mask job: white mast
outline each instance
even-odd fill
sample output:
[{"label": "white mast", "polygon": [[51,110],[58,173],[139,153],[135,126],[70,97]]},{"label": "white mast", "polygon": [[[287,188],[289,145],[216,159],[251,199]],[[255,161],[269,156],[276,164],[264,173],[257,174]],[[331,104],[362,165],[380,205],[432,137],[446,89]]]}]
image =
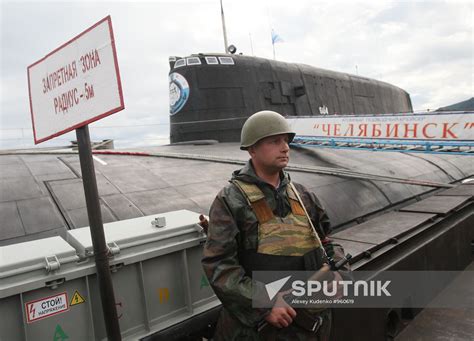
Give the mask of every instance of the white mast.
[{"label": "white mast", "polygon": [[250,44],[251,48],[251,52],[253,56],[255,56],[254,54],[253,47],[253,46],[251,34],[249,31]]},{"label": "white mast", "polygon": [[220,0],[221,10],[221,14],[222,22],[223,32],[225,48],[225,53],[228,53],[228,44],[226,30],[225,22],[224,13],[222,2],[222,0]]}]

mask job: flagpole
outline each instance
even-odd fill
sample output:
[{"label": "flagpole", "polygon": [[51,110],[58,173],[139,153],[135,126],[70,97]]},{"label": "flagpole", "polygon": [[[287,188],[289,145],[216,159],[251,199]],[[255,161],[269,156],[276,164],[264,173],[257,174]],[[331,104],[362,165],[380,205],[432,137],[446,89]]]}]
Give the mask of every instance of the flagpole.
[{"label": "flagpole", "polygon": [[251,48],[251,52],[254,57],[254,55],[253,46],[251,34],[249,31],[250,44]]},{"label": "flagpole", "polygon": [[223,31],[224,40],[225,48],[225,53],[228,53],[228,44],[226,30],[225,22],[224,13],[223,7],[222,0],[220,0],[221,10],[221,15]]},{"label": "flagpole", "polygon": [[275,40],[274,31],[272,27],[271,32],[272,44],[273,54],[273,58],[275,61]]}]

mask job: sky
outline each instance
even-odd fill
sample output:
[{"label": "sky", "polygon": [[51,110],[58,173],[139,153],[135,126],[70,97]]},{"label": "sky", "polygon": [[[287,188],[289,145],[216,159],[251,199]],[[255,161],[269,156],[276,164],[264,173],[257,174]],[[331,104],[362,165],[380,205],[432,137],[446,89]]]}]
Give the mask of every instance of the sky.
[{"label": "sky", "polygon": [[[284,41],[275,45],[277,60],[306,64],[317,67],[378,79],[400,87],[411,95],[414,110],[434,109],[468,99],[473,96],[474,58],[473,24],[474,20],[474,1],[389,1],[241,0],[237,1],[223,0],[228,41],[237,47],[238,53],[273,59],[271,36],[272,28]],[[112,20],[125,104],[124,110],[89,125],[92,140],[113,138],[117,148],[164,144],[169,142],[169,90],[168,86],[169,56],[183,56],[203,52],[224,52],[219,0],[174,1],[65,1],[57,2],[0,0],[1,71],[0,104],[0,149],[17,148],[29,148],[34,146],[28,95],[27,67],[108,15]],[[67,145],[76,137],[72,132],[37,145],[41,147]]]}]

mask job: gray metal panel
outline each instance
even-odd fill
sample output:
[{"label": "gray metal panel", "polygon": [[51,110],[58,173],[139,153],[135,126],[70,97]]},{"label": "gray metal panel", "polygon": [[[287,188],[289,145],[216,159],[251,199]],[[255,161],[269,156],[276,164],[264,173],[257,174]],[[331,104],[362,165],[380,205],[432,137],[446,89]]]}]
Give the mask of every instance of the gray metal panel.
[{"label": "gray metal panel", "polygon": [[327,106],[330,113],[341,113],[341,108],[338,101],[336,87],[336,78],[330,77],[322,77],[322,82],[324,85],[321,90],[322,90],[324,98],[324,104]]},{"label": "gray metal panel", "polygon": [[202,100],[198,102],[194,103],[194,110],[209,110],[236,109],[240,108],[245,109],[245,104],[244,97],[242,88],[228,88],[224,89],[215,87],[216,88],[201,89],[199,90],[202,96]]},{"label": "gray metal panel", "polygon": [[0,221],[1,239],[3,240],[25,235],[25,231],[17,208],[16,202],[4,202],[0,204],[0,211],[1,223]]},{"label": "gray metal panel", "polygon": [[[238,164],[218,163],[177,158],[113,155],[98,155],[107,165],[95,162],[99,192],[102,202],[111,209],[104,212],[107,221],[128,218],[185,208],[198,212],[207,213],[214,196],[230,177],[233,171],[242,167]],[[307,148],[292,149],[290,165],[304,165],[312,167],[331,167],[375,174],[445,182],[464,177],[463,173],[474,174],[474,166],[470,157],[449,155],[416,157],[406,154]],[[318,196],[329,213],[333,227],[421,194],[431,188],[403,184],[349,179],[341,177],[291,171],[292,180],[304,185]],[[0,202],[39,198],[51,195],[44,185],[44,181],[49,181],[53,197],[71,227],[88,225],[82,183],[72,171],[62,166],[62,172],[41,175],[0,179]],[[223,143],[211,145],[179,145],[139,148],[145,152],[165,152],[219,157],[247,161],[249,157],[247,152],[239,150],[239,143]],[[0,162],[7,165],[18,165],[19,169],[35,164],[39,171],[49,163],[63,162],[75,169],[80,167],[77,155],[26,155],[10,157],[0,156]],[[4,232],[0,228],[0,240],[9,240],[12,233],[11,229]],[[12,238],[10,242],[25,239],[24,232],[15,231],[19,239]],[[142,191],[120,193],[115,183],[124,191]],[[62,233],[64,228],[60,228],[55,232]],[[14,175],[14,166],[9,175]],[[57,214],[51,210],[50,215]]]},{"label": "gray metal panel", "polygon": [[391,212],[377,217],[364,223],[354,226],[332,235],[335,238],[361,242],[378,244],[403,234],[423,224],[435,216],[434,214],[414,213]]},{"label": "gray metal panel", "polygon": [[[52,160],[58,159],[58,157],[59,156],[46,153],[47,154],[43,154],[31,155],[31,154],[19,156],[24,163],[29,164],[39,162],[48,162]],[[78,156],[73,155],[76,157]]]},{"label": "gray metal panel", "polygon": [[[83,188],[82,179],[76,179],[59,180],[50,182],[50,185],[54,194],[61,204],[64,209],[68,210],[86,207],[84,192]],[[98,186],[99,196],[114,194],[119,193],[117,188],[101,174],[96,174],[97,186]]]},{"label": "gray metal panel", "polygon": [[[132,264],[121,268],[117,271],[112,273],[115,300],[117,305],[117,312],[120,317],[119,321],[121,334],[125,336],[142,329],[146,320],[146,312],[141,298],[143,295],[139,264]],[[98,330],[98,335],[103,339],[107,337],[103,324],[103,313],[101,304],[98,304],[94,306],[93,315],[96,326],[101,326]],[[99,289],[97,285],[98,280],[91,280],[91,299],[101,302]],[[90,278],[95,279],[95,275]]]},{"label": "gray metal panel", "polygon": [[[182,259],[181,252],[176,252],[164,255],[158,258],[149,259],[143,262],[145,296],[149,304],[149,309],[150,319],[153,324],[164,321],[167,314],[176,313],[176,310],[186,307],[185,297],[183,293],[185,289],[185,285],[183,273],[178,270],[182,268]],[[165,292],[169,293],[167,296]]]},{"label": "gray metal panel", "polygon": [[[85,303],[69,306],[67,311],[54,315],[48,317],[25,325],[26,336],[28,341],[35,340],[93,340],[93,326],[89,315],[89,311],[88,303],[90,299],[87,293],[85,278],[78,278],[78,279],[67,281],[54,290],[46,287],[26,292],[22,295],[24,304],[66,292],[69,302],[77,290],[86,301]],[[69,337],[67,338],[62,337],[61,331]],[[62,328],[59,331],[58,327]]]},{"label": "gray metal panel", "polygon": [[[420,186],[412,186],[414,185],[396,183],[392,182],[374,181],[374,183],[387,197],[392,204],[398,203],[405,200],[410,197],[413,197],[427,191],[431,189],[430,187]],[[426,181],[426,178],[422,179]]]},{"label": "gray metal panel", "polygon": [[78,154],[68,154],[70,155],[65,154],[67,155],[63,155],[57,158],[61,160],[69,165],[74,164],[78,164],[80,167],[80,163]]},{"label": "gray metal panel", "polygon": [[20,236],[15,237],[11,239],[4,239],[0,240],[0,246],[8,245],[12,244],[21,243],[34,240],[53,237],[58,236],[62,237],[63,239],[66,237],[66,233],[67,229],[65,228],[56,228],[58,229],[54,229],[32,234],[27,234]]},{"label": "gray metal panel", "polygon": [[[452,179],[436,166],[426,161],[411,157],[402,153],[395,153],[349,150],[339,150],[319,148],[298,148],[292,154],[292,162],[296,159],[298,164],[317,166],[328,166],[332,167],[358,171],[369,174],[393,176],[437,181],[442,182],[447,182]],[[404,186],[398,190],[404,192],[411,187]],[[307,157],[301,157],[300,154],[304,154]],[[390,190],[386,195],[391,195]],[[384,184],[379,181],[378,184]]]},{"label": "gray metal panel", "polygon": [[17,203],[19,212],[27,234],[32,234],[63,227],[64,229],[66,226],[56,207],[50,197],[42,197],[38,198],[30,199],[19,201]]},{"label": "gray metal panel", "polygon": [[[105,225],[105,233],[108,241],[115,241],[121,250],[110,259],[121,332],[123,338],[133,340],[191,318],[216,306],[219,302],[209,285],[202,281],[204,275],[200,262],[205,236],[196,229],[198,214],[188,211],[177,211],[166,214],[166,228],[152,227],[151,221],[156,215]],[[57,336],[58,326],[72,340],[103,340],[106,336],[95,268],[92,257],[87,261],[78,262],[77,251],[83,256],[85,250],[93,250],[89,228],[68,231],[68,243],[60,237],[47,240],[37,240],[21,245],[10,245],[0,250],[0,274],[8,274],[7,281],[0,280],[0,340],[42,340]],[[68,303],[62,311],[50,311],[47,319],[40,312],[25,309],[25,304],[67,296]],[[45,271],[45,256],[57,255],[61,266],[54,273]],[[76,292],[85,300],[81,303],[73,298]],[[25,321],[27,316],[37,318],[32,324]],[[49,283],[57,280],[57,284]]]},{"label": "gray metal panel", "polygon": [[[78,155],[66,155],[59,158],[72,170],[72,171],[80,177],[81,175],[81,170],[80,163]],[[95,162],[94,164],[96,165],[99,163]]]},{"label": "gray metal panel", "polygon": [[67,263],[77,260],[75,249],[60,237],[52,237],[52,238],[36,240],[24,243],[19,247],[16,245],[3,246],[0,250],[0,273],[2,273],[13,270],[19,273],[26,273],[31,272],[37,268],[32,269],[31,266],[44,270],[45,258],[52,255],[56,256],[60,263]]},{"label": "gray metal panel", "polygon": [[[236,168],[231,165],[218,165],[208,162],[201,162],[201,164],[185,169],[181,167],[175,167],[164,169],[165,168],[151,169],[152,173],[159,175],[165,182],[174,187],[184,185],[211,181],[219,179],[230,179],[231,172]],[[178,162],[176,166],[180,166]]]},{"label": "gray metal panel", "polygon": [[196,73],[196,78],[197,84],[193,84],[196,86],[195,89],[216,88],[223,88],[229,85],[229,82],[235,82],[235,80],[242,76],[241,73],[244,72],[248,77],[251,71],[243,68],[238,67],[234,66],[228,67],[215,67],[209,67],[206,73]]},{"label": "gray metal panel", "polygon": [[418,202],[405,207],[399,211],[408,212],[420,212],[442,214],[446,214],[456,209],[461,206],[465,203],[470,200],[470,197],[464,196],[445,196],[440,195],[436,196],[433,196]]},{"label": "gray metal panel", "polygon": [[0,155],[0,165],[15,164],[23,164],[23,162],[19,156],[13,155]]},{"label": "gray metal panel", "polygon": [[219,190],[223,187],[229,183],[225,180],[215,180],[217,181],[212,181],[193,184],[183,186],[175,187],[175,189],[185,197],[191,200],[197,204],[201,208],[200,212],[207,215],[210,207],[216,196]]},{"label": "gray metal panel", "polygon": [[305,184],[307,186],[314,186],[314,188],[336,184],[340,183],[344,183],[351,180],[350,179],[334,176],[326,175],[314,174],[303,172],[291,171],[287,171],[290,175],[291,180],[301,184]]},{"label": "gray metal panel", "polygon": [[14,177],[16,178],[0,179],[0,202],[28,199],[38,197],[43,195],[38,185],[32,177]]},{"label": "gray metal panel", "polygon": [[[166,225],[162,228],[158,228],[152,225],[152,221],[158,216],[156,215],[145,216],[123,221],[112,222],[104,225],[104,230],[107,242],[114,242],[121,248],[120,257],[127,257],[136,255],[137,249],[125,251],[129,248],[137,248],[142,252],[150,245],[156,248],[158,246],[171,248],[176,245],[169,241],[184,236],[196,241],[203,237],[197,234],[196,224],[199,222],[199,215],[194,212],[183,210],[168,212],[160,216],[164,217],[166,221]],[[85,250],[92,252],[93,246],[89,227],[69,230],[67,239],[76,249],[80,254],[85,254]],[[184,243],[184,239],[180,238],[180,243]]]},{"label": "gray metal panel", "polygon": [[[138,159],[152,159],[149,157],[133,156],[121,155],[120,157],[116,157],[116,155],[98,154],[100,155],[93,155],[97,158],[105,162],[105,165],[101,163],[94,159],[94,166],[96,170],[100,172],[101,170],[116,167],[121,167],[124,169],[136,168],[138,163]],[[69,163],[77,163],[80,161],[73,159],[67,159],[66,161]]]},{"label": "gray metal panel", "polygon": [[[177,167],[176,159],[164,157],[134,157],[133,162],[142,166],[151,171],[161,168],[167,169],[168,168]],[[183,167],[193,167],[191,166],[202,164],[202,161],[192,160],[188,160],[184,159],[179,161],[179,166]],[[195,146],[194,145],[192,149],[188,148],[188,153],[191,154]],[[166,146],[162,146],[164,147],[163,151],[170,151]]]},{"label": "gray metal panel", "polygon": [[460,186],[443,191],[439,193],[439,195],[446,196],[474,196],[474,186],[470,185],[460,185]]},{"label": "gray metal panel", "polygon": [[102,196],[101,199],[112,211],[116,217],[120,220],[129,219],[139,217],[144,215],[141,212],[125,195],[121,194],[112,194],[114,195]]},{"label": "gray metal panel", "polygon": [[[240,143],[221,143],[209,145],[173,145],[145,148],[141,148],[140,150],[152,152],[157,151],[188,154],[199,156],[200,155],[207,155],[219,157],[229,158],[246,161],[250,158],[248,152],[239,149]],[[201,161],[189,160],[183,160],[179,162],[185,162],[191,164],[199,163]],[[153,160],[153,158],[140,158],[140,162],[144,162],[149,160]],[[235,169],[239,168],[238,165],[234,165]],[[167,158],[158,158],[158,160],[163,160]],[[175,161],[176,163],[176,159],[167,159]],[[159,161],[160,164],[163,161]]]},{"label": "gray metal panel", "polygon": [[41,190],[44,194],[49,194],[49,192],[46,186],[45,182],[60,180],[73,179],[77,179],[76,175],[71,171],[69,169],[68,172],[59,173],[47,174],[43,175],[35,176],[35,178]]},{"label": "gray metal panel", "polygon": [[317,92],[318,87],[316,83],[315,78],[311,73],[311,69],[309,66],[301,65],[298,67],[300,68],[301,76],[304,85],[305,91],[305,106],[308,106],[308,109],[305,115],[311,115],[320,114],[318,109],[321,105],[321,99]]},{"label": "gray metal panel", "polygon": [[333,226],[346,222],[350,220],[380,209],[389,204],[389,203],[382,193],[375,188],[371,183],[357,180],[349,180],[347,181],[323,186],[312,187],[308,188],[317,195],[327,212]]},{"label": "gray metal panel", "polygon": [[0,175],[0,179],[4,179],[18,177],[27,177],[31,176],[31,174],[29,170],[24,164],[20,163],[14,163],[12,164],[5,164],[1,165]]},{"label": "gray metal panel", "polygon": [[474,172],[474,163],[471,157],[464,155],[442,155],[428,154],[416,153],[418,154],[410,155],[417,158],[426,160],[437,166],[442,168],[446,172],[456,179],[462,178],[466,176],[472,175]]},{"label": "gray metal panel", "polygon": [[[96,176],[98,191],[99,196],[114,194],[119,193],[119,190],[115,184],[111,181],[101,174],[96,172]],[[134,181],[134,179],[129,179],[130,182]],[[82,179],[81,181],[81,187],[82,185]],[[83,192],[83,188],[82,186],[82,190]]]},{"label": "gray metal panel", "polygon": [[339,244],[343,246],[345,252],[351,254],[354,258],[358,255],[371,249],[377,246],[377,244],[372,243],[360,242],[356,242],[354,241],[335,238],[331,235],[331,240],[335,243]]},{"label": "gray metal panel", "polygon": [[62,162],[55,157],[52,156],[49,161],[35,162],[28,162],[27,165],[31,172],[35,176],[48,174],[63,173],[71,170]]},{"label": "gray metal panel", "polygon": [[49,183],[51,187],[53,193],[57,200],[60,204],[63,209],[68,210],[76,209],[86,207],[86,205],[82,182],[82,179],[69,179],[65,180],[54,181]]},{"label": "gray metal panel", "polygon": [[336,89],[337,97],[339,105],[339,114],[349,114],[354,113],[354,104],[352,100],[352,91],[350,82],[349,78],[345,79],[336,79]]},{"label": "gray metal panel", "polygon": [[[66,214],[72,223],[72,227],[77,228],[87,226],[89,225],[88,217],[87,212],[87,207],[78,208],[67,210]],[[100,205],[101,209],[102,219],[103,223],[113,222],[117,220],[109,208],[102,204]]]},{"label": "gray metal panel", "polygon": [[434,307],[439,306],[448,306],[440,302],[470,302],[471,309],[461,307],[455,308],[455,304],[450,305],[452,308],[433,308],[425,309],[418,314],[394,340],[399,341],[426,340],[472,340],[474,333],[474,311],[472,308],[474,305],[474,287],[472,284],[472,276],[474,269],[474,262],[470,262],[472,263],[461,273],[445,288],[440,293],[432,302]]},{"label": "gray metal panel", "polygon": [[[337,150],[318,148],[298,148],[292,152],[292,160],[296,160],[298,164],[317,166],[326,166],[357,171],[370,174],[403,177],[413,179],[429,180],[447,183],[453,179],[437,166],[422,159],[413,157],[400,153],[392,153],[382,152]],[[395,183],[390,183],[377,181],[373,183],[381,190],[391,203],[397,203],[424,192],[430,189],[426,187]]]},{"label": "gray metal panel", "polygon": [[17,308],[23,306],[19,295],[15,295],[9,297],[3,298],[0,305],[0,316],[3,316],[0,320],[0,339],[5,341],[10,340],[23,340],[23,322],[22,310]]},{"label": "gray metal panel", "polygon": [[101,171],[104,176],[116,187],[123,193],[134,192],[167,187],[169,185],[159,177],[153,174],[152,172],[137,165],[135,168],[129,169],[122,167],[104,167]]},{"label": "gray metal panel", "polygon": [[179,193],[173,188],[164,188],[164,189],[131,193],[126,195],[145,215],[149,215],[172,211],[178,209],[186,209],[192,211],[199,212],[201,209],[193,201]]}]

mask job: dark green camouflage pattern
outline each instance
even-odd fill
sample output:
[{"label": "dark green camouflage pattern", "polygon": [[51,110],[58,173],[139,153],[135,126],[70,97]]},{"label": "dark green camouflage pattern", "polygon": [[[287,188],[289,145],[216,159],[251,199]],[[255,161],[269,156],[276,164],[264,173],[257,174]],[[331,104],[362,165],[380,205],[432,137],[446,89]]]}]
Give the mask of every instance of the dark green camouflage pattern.
[{"label": "dark green camouflage pattern", "polygon": [[[239,261],[239,254],[248,250],[255,250],[258,246],[258,221],[247,200],[239,189],[234,184],[230,183],[217,194],[210,210],[208,233],[203,252],[202,265],[210,283],[215,293],[222,303],[223,307],[214,338],[218,340],[258,340],[257,326],[272,309],[258,309],[252,308],[252,295],[253,291],[260,297],[266,297],[264,284],[253,280],[245,272]],[[280,187],[277,189],[258,178],[249,161],[245,167],[233,173],[233,179],[255,184],[261,189],[267,200],[268,204],[276,216],[286,216],[291,210],[286,188],[290,180],[288,174],[282,171]],[[298,184],[294,184],[299,194],[324,246],[326,253],[336,261],[341,260],[344,254],[341,246],[326,240],[326,236],[330,231],[329,220],[316,196]],[[278,338],[283,340],[296,339],[306,340],[315,335],[301,329],[293,324],[279,332],[282,336],[288,334],[288,337]],[[321,328],[324,334],[330,327],[329,318],[327,325]],[[349,270],[348,265],[344,270]]]}]

